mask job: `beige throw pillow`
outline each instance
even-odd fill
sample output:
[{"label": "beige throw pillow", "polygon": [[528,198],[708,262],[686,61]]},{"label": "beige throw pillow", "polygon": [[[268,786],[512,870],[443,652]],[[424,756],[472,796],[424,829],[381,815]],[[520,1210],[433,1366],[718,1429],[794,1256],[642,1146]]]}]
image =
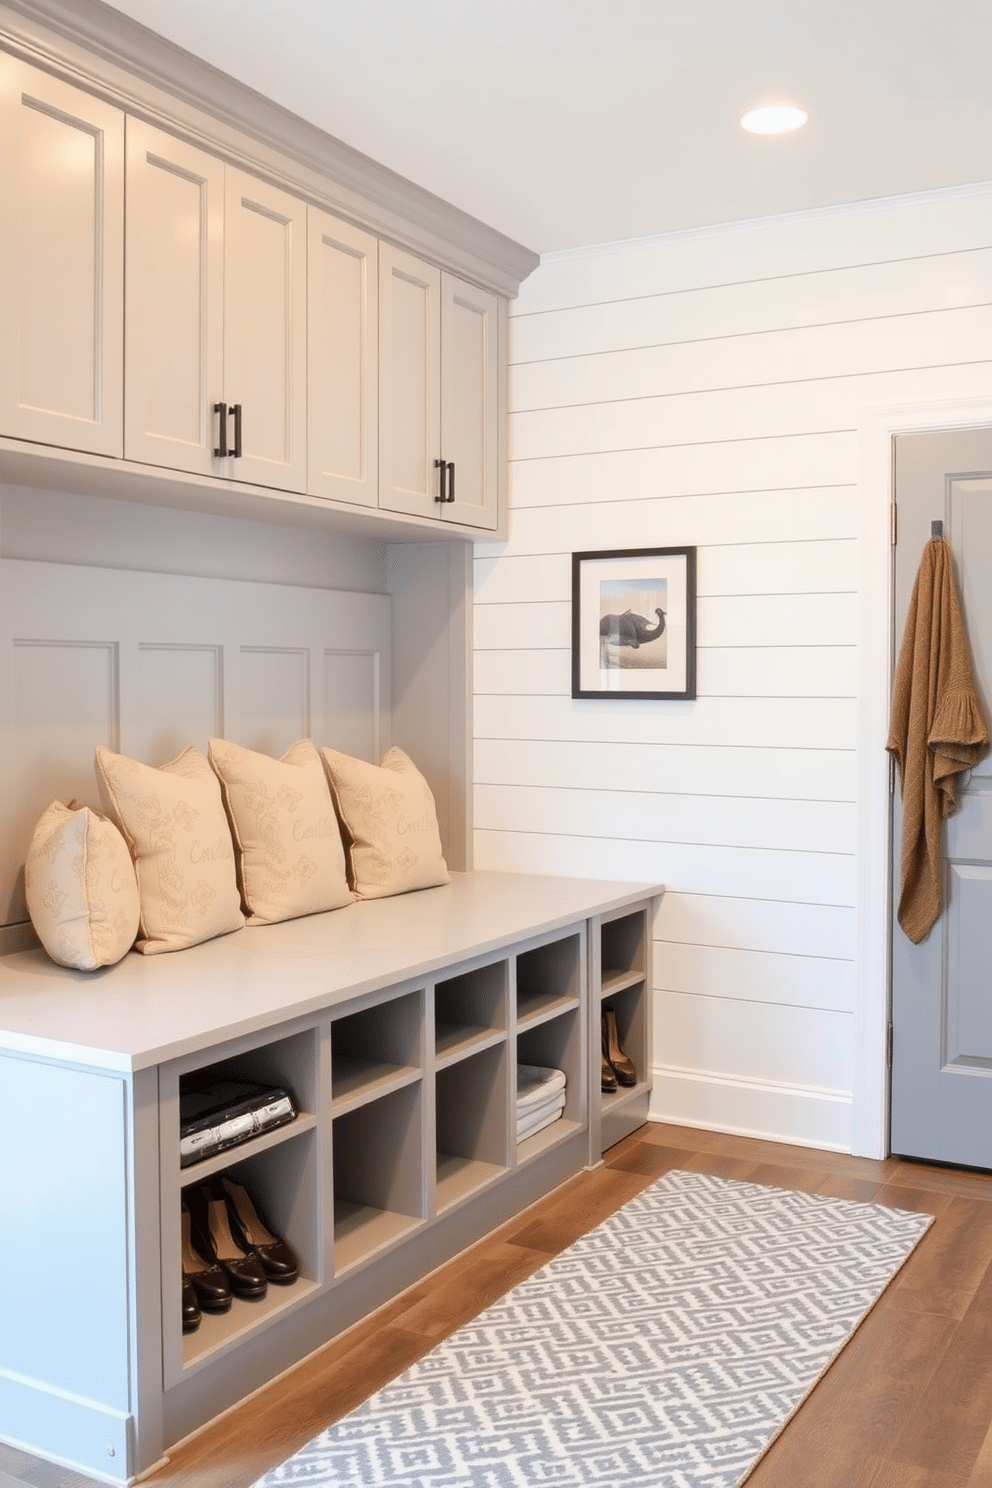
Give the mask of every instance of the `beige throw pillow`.
[{"label": "beige throw pillow", "polygon": [[96,750],[97,775],[105,810],[120,827],[134,860],[140,903],[142,933],[136,948],[146,954],[180,949],[243,927],[232,840],[216,776],[202,752],[191,746],[161,768],[151,767],[101,747]]},{"label": "beige throw pillow", "polygon": [[89,808],[53,801],[41,816],[34,831],[25,864],[25,893],[30,919],[46,952],[60,965],[86,971],[117,963],[133,945],[139,926],[139,900],[137,882],[127,844],[113,823]]},{"label": "beige throw pillow", "polygon": [[298,741],[278,760],[218,738],[207,742],[210,761],[219,778],[237,850],[239,881],[249,924],[262,924],[334,909],[351,902],[341,835],[321,761],[314,744],[308,739]]},{"label": "beige throw pillow", "polygon": [[450,880],[442,849],[433,796],[424,777],[401,748],[392,747],[379,767],[324,747],[322,751],[338,813],[350,842],[348,851],[351,885],[357,899],[372,899],[446,883]]}]

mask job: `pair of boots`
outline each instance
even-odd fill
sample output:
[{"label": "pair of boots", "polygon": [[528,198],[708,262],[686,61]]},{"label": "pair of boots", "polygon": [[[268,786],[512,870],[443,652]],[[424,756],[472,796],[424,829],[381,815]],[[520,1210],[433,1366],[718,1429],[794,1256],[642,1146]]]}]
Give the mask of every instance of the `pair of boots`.
[{"label": "pair of boots", "polygon": [[610,1004],[604,1004],[602,1012],[602,1047],[601,1088],[603,1092],[611,1093],[616,1091],[619,1085],[632,1088],[638,1082],[635,1066],[620,1046],[615,1010]]},{"label": "pair of boots", "polygon": [[185,1189],[182,1204],[182,1319],[184,1332],[193,1332],[199,1325],[202,1311],[227,1312],[234,1296],[259,1299],[265,1295],[269,1281],[287,1285],[298,1278],[298,1259],[289,1245],[265,1226],[247,1190],[224,1175],[204,1184]]}]

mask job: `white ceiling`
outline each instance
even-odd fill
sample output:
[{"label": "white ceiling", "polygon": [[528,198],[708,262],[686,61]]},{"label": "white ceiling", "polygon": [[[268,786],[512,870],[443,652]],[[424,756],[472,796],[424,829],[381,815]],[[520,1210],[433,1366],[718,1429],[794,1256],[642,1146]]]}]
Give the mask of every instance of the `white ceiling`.
[{"label": "white ceiling", "polygon": [[[111,0],[117,9],[518,241],[540,252],[882,196],[992,179],[992,0],[206,0]],[[778,99],[799,102],[810,112],[810,123],[796,136],[774,139],[746,136],[736,121],[749,106]]]}]

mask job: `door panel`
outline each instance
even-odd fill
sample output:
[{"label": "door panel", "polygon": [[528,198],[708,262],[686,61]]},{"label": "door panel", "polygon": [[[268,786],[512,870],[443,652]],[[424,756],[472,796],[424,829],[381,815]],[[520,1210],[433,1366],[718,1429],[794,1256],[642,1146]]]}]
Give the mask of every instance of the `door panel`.
[{"label": "door panel", "polygon": [[377,239],[317,208],[310,207],[308,258],[309,323],[308,346],[308,493],[372,507],[378,502],[378,314]]},{"label": "door panel", "polygon": [[123,440],[123,176],[124,116],[120,111],[9,56],[0,54],[0,337],[5,352],[0,362],[0,434],[120,458]]},{"label": "door panel", "polygon": [[379,245],[380,280],[380,507],[393,511],[437,518],[438,473],[433,462],[440,457],[440,270],[386,244]]},{"label": "door panel", "polygon": [[231,459],[227,473],[237,479],[299,492],[306,488],[306,205],[302,201],[230,167],[226,174],[225,248],[225,402],[242,408],[243,454]]},{"label": "door panel", "polygon": [[125,457],[206,475],[218,473],[213,452],[217,442],[217,422],[212,408],[223,396],[223,249],[224,165],[215,158],[140,121],[127,118],[127,224]]},{"label": "door panel", "polygon": [[[992,998],[988,974],[992,917],[992,765],[988,756],[974,770],[959,777],[959,809],[945,824],[943,851],[944,911],[923,943],[914,947],[892,917],[892,997],[893,1043],[891,1148],[894,1152],[956,1164],[992,1168]],[[992,558],[992,430],[905,436],[896,439],[896,492],[898,519],[895,596],[896,643],[900,641],[916,569],[933,520],[941,520],[952,551],[978,695],[988,721],[992,688],[992,607],[987,580]],[[897,793],[893,815],[894,896],[897,901],[901,805]]]},{"label": "door panel", "polygon": [[498,450],[498,303],[496,297],[444,273],[442,277],[442,416],[441,445],[444,458],[454,463],[455,500],[437,508],[446,519],[494,531],[497,524]]}]

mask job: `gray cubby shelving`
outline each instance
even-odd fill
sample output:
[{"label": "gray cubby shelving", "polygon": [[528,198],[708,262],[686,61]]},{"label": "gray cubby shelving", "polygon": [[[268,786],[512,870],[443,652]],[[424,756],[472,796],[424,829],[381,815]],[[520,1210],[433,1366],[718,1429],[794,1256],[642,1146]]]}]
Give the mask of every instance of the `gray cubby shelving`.
[{"label": "gray cubby shelving", "polygon": [[456,1062],[505,1037],[508,963],[501,959],[471,969],[455,977],[437,982],[434,991],[434,1059],[437,1067]]},{"label": "gray cubby shelving", "polygon": [[279,1133],[293,1132],[293,1139],[266,1146],[257,1141],[219,1154],[208,1169],[207,1163],[183,1170],[185,1188],[216,1171],[224,1171],[248,1190],[263,1221],[291,1244],[300,1262],[300,1276],[290,1286],[270,1286],[265,1297],[257,1301],[235,1298],[230,1311],[222,1315],[204,1313],[197,1332],[182,1336],[182,1373],[189,1374],[237,1345],[246,1335],[257,1331],[261,1324],[303,1304],[307,1296],[319,1287],[322,1272],[319,1216],[317,1210],[317,1141],[312,1117],[304,1129],[280,1128]]},{"label": "gray cubby shelving", "polygon": [[382,1250],[424,1222],[427,1213],[423,1164],[424,1130],[423,1082],[419,1079],[334,1118],[332,1164],[334,1204],[333,1237],[334,1272],[336,1277]]},{"label": "gray cubby shelving", "polygon": [[[649,903],[603,918],[599,927],[598,996],[591,999],[591,1058],[590,1089],[598,1094],[598,1121],[590,1123],[591,1155],[600,1154],[646,1122],[651,1088],[651,1045],[652,1011],[650,968],[651,927]],[[601,1090],[600,1072],[603,1010],[608,1007],[615,1011],[620,1044],[637,1071],[637,1085],[610,1092]]]},{"label": "gray cubby shelving", "polygon": [[[208,1062],[182,1059],[164,1068],[161,1084],[166,1107],[171,1096],[176,1122],[167,1139],[163,1128],[163,1180],[167,1171],[176,1181],[163,1182],[163,1234],[178,1234],[181,1193],[222,1173],[229,1173],[247,1188],[260,1214],[292,1245],[300,1260],[300,1276],[290,1287],[270,1287],[265,1297],[255,1302],[237,1298],[227,1314],[204,1314],[197,1332],[185,1335],[165,1327],[163,1345],[166,1383],[178,1383],[240,1345],[243,1339],[299,1305],[323,1282],[320,1223],[317,1209],[319,1028],[311,1023],[275,1038],[236,1041],[216,1051]],[[183,1168],[178,1161],[179,1093],[189,1085],[205,1084],[217,1079],[246,1080],[287,1090],[298,1113],[294,1120]],[[163,1305],[177,1310],[180,1267],[163,1275]]]},{"label": "gray cubby shelving", "polygon": [[577,933],[550,941],[519,953],[516,959],[516,1020],[518,1030],[554,1016],[577,1006],[581,996],[582,950],[580,937]]},{"label": "gray cubby shelving", "polygon": [[416,990],[387,1000],[372,1007],[335,1019],[331,1026],[332,1069],[331,1073],[332,1113],[336,1116],[418,1079],[423,1067],[423,990]]},{"label": "gray cubby shelving", "polygon": [[508,1134],[508,1056],[505,1032],[497,1042],[437,1069],[435,1080],[436,1206],[439,1215],[501,1176],[509,1165]]}]

